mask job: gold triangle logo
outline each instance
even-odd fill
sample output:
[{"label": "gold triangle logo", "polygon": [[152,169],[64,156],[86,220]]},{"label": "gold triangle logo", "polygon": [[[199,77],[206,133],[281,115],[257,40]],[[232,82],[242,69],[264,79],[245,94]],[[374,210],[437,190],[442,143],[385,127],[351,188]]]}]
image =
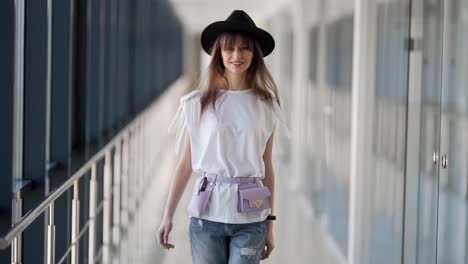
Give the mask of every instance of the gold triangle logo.
[{"label": "gold triangle logo", "polygon": [[263,204],[263,200],[254,200],[254,205],[258,208]]}]

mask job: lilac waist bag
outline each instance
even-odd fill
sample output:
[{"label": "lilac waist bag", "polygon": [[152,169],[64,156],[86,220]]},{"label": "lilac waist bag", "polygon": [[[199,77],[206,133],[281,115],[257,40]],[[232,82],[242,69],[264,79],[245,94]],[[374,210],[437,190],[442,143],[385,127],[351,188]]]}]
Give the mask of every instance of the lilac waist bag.
[{"label": "lilac waist bag", "polygon": [[249,212],[258,211],[270,208],[270,201],[269,197],[271,194],[269,190],[266,186],[259,186],[256,184],[248,184],[239,186],[238,201],[238,211],[245,213]]},{"label": "lilac waist bag", "polygon": [[258,211],[270,208],[270,204],[269,197],[271,194],[268,188],[264,186],[260,186],[255,183],[256,179],[252,177],[241,177],[233,178],[217,176],[216,175],[204,173],[204,176],[199,177],[195,183],[192,198],[187,209],[187,213],[191,216],[199,218],[204,212],[207,206],[213,189],[217,182],[238,184],[239,188],[238,195],[238,211],[244,213],[255,211]]},{"label": "lilac waist bag", "polygon": [[207,205],[213,189],[215,185],[215,182],[208,182],[207,177],[201,177],[196,180],[194,187],[194,190],[192,196],[192,198],[187,209],[188,215],[199,218],[204,212]]}]

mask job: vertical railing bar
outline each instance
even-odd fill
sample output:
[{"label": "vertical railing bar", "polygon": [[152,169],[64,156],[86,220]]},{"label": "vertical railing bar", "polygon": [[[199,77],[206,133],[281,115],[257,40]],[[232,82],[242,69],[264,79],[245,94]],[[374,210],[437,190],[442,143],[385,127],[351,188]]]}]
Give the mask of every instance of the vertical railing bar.
[{"label": "vertical railing bar", "polygon": [[11,263],[14,264],[18,263],[16,258],[18,255],[18,237],[15,237],[12,242],[11,245]]},{"label": "vertical railing bar", "polygon": [[128,154],[127,159],[127,165],[125,179],[126,184],[128,187],[126,190],[125,196],[126,198],[127,204],[126,208],[127,220],[125,228],[130,224],[131,220],[131,216],[133,205],[131,192],[132,194],[133,178],[129,176],[132,175],[133,171],[133,162],[134,154],[133,150],[134,144],[133,145],[134,139],[134,129],[133,127],[130,131],[129,136],[127,143]]},{"label": "vertical railing bar", "polygon": [[[143,202],[141,198],[146,196],[145,193],[145,188],[144,179],[147,173],[147,171],[145,165],[150,163],[146,163],[147,156],[145,154],[145,150],[147,147],[145,143],[145,136],[148,125],[149,120],[145,121],[146,117],[143,118],[142,126],[140,144],[141,166],[141,175],[139,175],[140,185],[138,193],[142,193],[143,194],[139,196],[140,198],[140,206],[142,206],[141,202]],[[143,248],[145,243],[140,239],[144,238],[143,234],[144,234],[142,229],[144,225],[143,221],[144,219],[143,215],[141,210],[139,213],[139,237],[138,242],[139,240],[140,257],[140,261],[143,261]]]},{"label": "vertical railing bar", "polygon": [[117,141],[116,146],[114,157],[114,165],[113,163],[114,171],[114,176],[113,189],[114,187],[113,196],[113,230],[112,239],[114,248],[118,248],[120,225],[120,212],[121,214],[120,205],[120,191],[121,163],[120,159],[121,159],[121,149],[122,141]]},{"label": "vertical railing bar", "polygon": [[134,229],[135,225],[134,223],[135,219],[135,215],[136,205],[134,197],[135,183],[136,182],[134,177],[136,168],[136,146],[135,148],[137,137],[137,132],[136,132],[138,124],[136,124],[132,131],[132,135],[130,143],[130,147],[131,151],[130,159],[129,172],[127,176],[129,183],[129,193],[128,191],[129,199],[129,210],[130,216],[129,221],[126,228],[128,235],[127,243],[127,247],[129,250],[127,254],[127,261],[129,261],[131,257],[135,255],[134,249],[134,245],[133,243],[135,234]]},{"label": "vertical railing bar", "polygon": [[[50,192],[51,188],[51,184],[49,175],[49,171],[47,168],[51,160],[51,107],[52,93],[51,88],[52,80],[51,82],[52,68],[52,0],[47,0],[47,46],[46,79],[46,86],[45,119],[45,169],[44,177],[45,177],[44,195],[47,196]],[[46,235],[45,245],[47,245],[46,251],[49,252],[50,248],[48,246],[52,245],[53,241],[48,242],[49,237],[51,237],[51,227],[54,223],[50,223],[46,225],[44,232]],[[44,215],[46,224],[51,217],[50,216],[51,214],[53,217],[53,212],[46,211]],[[50,259],[46,259],[46,262],[51,260]]]},{"label": "vertical railing bar", "polygon": [[[112,246],[113,244],[112,253],[114,250],[119,248],[120,234],[120,219],[121,209],[120,204],[121,206],[120,200],[121,194],[120,196],[121,190],[121,174],[122,166],[121,168],[122,146],[122,142],[120,139],[116,144],[114,156],[114,161],[113,166],[114,170],[113,193],[113,216],[112,239]],[[116,262],[114,256],[112,263]]]},{"label": "vertical railing bar", "polygon": [[49,207],[48,212],[48,216],[47,237],[47,242],[46,259],[46,263],[49,264],[55,264],[55,233],[54,212],[54,202],[52,202]]},{"label": "vertical railing bar", "polygon": [[[121,226],[123,232],[128,227],[129,219],[129,179],[130,159],[131,155],[130,151],[130,147],[132,135],[132,129],[129,130],[124,139],[124,155],[123,162],[124,168],[123,166],[122,185],[122,217]],[[121,237],[120,260],[121,263],[127,263],[127,257],[128,249],[127,245],[129,234],[128,232],[124,232]]]},{"label": "vertical railing bar", "polygon": [[129,192],[131,204],[132,214],[132,220],[134,219],[135,215],[136,208],[137,206],[135,197],[136,181],[136,177],[133,177],[136,175],[137,171],[137,146],[136,148],[138,137],[138,123],[137,123],[133,130],[133,134],[131,143],[132,149],[131,169],[129,174],[128,175],[129,179],[131,182],[130,187],[131,185],[131,191]]},{"label": "vertical railing bar", "polygon": [[78,255],[79,249],[78,237],[79,233],[79,216],[80,212],[79,189],[79,182],[75,181],[73,188],[72,212],[72,216],[71,239],[72,246],[71,257],[71,264],[78,264],[79,262],[79,253]]},{"label": "vertical railing bar", "polygon": [[[21,243],[22,245],[21,239],[22,241],[21,235],[19,235],[12,241],[11,250],[11,263],[16,264],[20,264],[21,262]],[[12,218],[15,219],[19,219],[21,218],[22,210],[22,204],[21,193],[22,192],[18,191],[14,193],[13,199],[12,214],[13,212]]]},{"label": "vertical railing bar", "polygon": [[140,141],[141,139],[141,123],[140,121],[136,127],[135,153],[135,173],[132,175],[135,180],[134,194],[135,208],[134,217],[135,221],[132,226],[134,229],[134,235],[132,243],[134,251],[135,260],[140,263],[139,256],[140,251],[139,248],[139,213],[140,202],[137,193],[139,193],[139,181],[142,170],[141,169]]},{"label": "vertical railing bar", "polygon": [[[138,137],[138,123],[134,126],[131,143],[131,153],[132,153],[131,157],[130,170],[128,176],[130,183],[130,188],[129,197],[131,214],[131,218],[126,228],[128,233],[129,233],[129,237],[127,241],[129,250],[129,253],[126,255],[130,258],[136,255],[135,245],[134,243],[136,234],[135,230],[136,220],[136,211],[137,205],[135,197],[136,177],[134,177],[137,173],[137,163],[138,165],[137,158],[137,148],[136,148]],[[126,260],[130,262],[130,259]]]},{"label": "vertical railing bar", "polygon": [[133,179],[133,189],[132,196],[134,208],[133,217],[133,223],[131,226],[133,230],[133,235],[132,239],[130,243],[132,246],[132,255],[136,261],[138,261],[137,256],[138,258],[138,249],[137,244],[138,232],[137,234],[138,226],[138,206],[139,206],[137,197],[136,193],[138,192],[138,176],[136,176],[140,173],[139,166],[139,151],[138,147],[139,139],[140,122],[139,121],[135,128],[135,139],[133,143],[134,145],[134,160],[133,164],[134,168],[133,173],[130,177]]},{"label": "vertical railing bar", "polygon": [[[142,179],[145,174],[144,164],[144,158],[143,152],[144,144],[144,139],[143,134],[145,130],[145,117],[144,115],[140,123],[138,148],[139,150],[139,172],[137,176],[138,178],[138,183],[137,194],[142,193],[143,181]],[[137,195],[138,201],[139,206],[137,215],[138,217],[137,234],[137,240],[138,260],[141,264],[143,255],[142,250],[143,250],[142,245],[143,244],[141,240],[143,238],[141,230],[142,226],[141,219],[142,221],[141,210],[142,202],[141,198],[144,197],[141,195]]]},{"label": "vertical railing bar", "polygon": [[122,158],[123,166],[121,182],[122,189],[121,206],[122,213],[121,218],[121,226],[126,226],[128,222],[128,188],[129,190],[128,182],[128,178],[129,154],[129,137],[128,133],[124,139],[123,152],[123,160]]},{"label": "vertical railing bar", "polygon": [[89,184],[90,195],[89,204],[89,221],[88,240],[89,238],[88,245],[88,263],[95,263],[96,243],[96,215],[97,193],[97,178],[96,163],[93,163],[91,167],[91,178]]},{"label": "vertical railing bar", "polygon": [[126,236],[125,237],[125,244],[126,242],[125,251],[125,257],[124,262],[128,263],[130,259],[129,259],[132,254],[132,244],[131,244],[133,233],[130,229],[132,225],[133,209],[134,207],[132,198],[133,184],[133,177],[130,176],[133,175],[134,163],[134,146],[135,130],[134,126],[130,131],[128,142],[128,151],[127,162],[128,162],[126,175],[125,180],[128,186],[126,194],[125,194],[127,202],[127,210],[126,208],[127,221],[124,227]]},{"label": "vertical railing bar", "polygon": [[109,260],[109,255],[111,235],[110,226],[111,228],[111,210],[110,212],[111,204],[111,177],[112,179],[111,170],[111,152],[107,151],[105,155],[104,176],[104,180],[103,185],[104,189],[103,202],[103,233],[103,238],[102,255],[103,263],[106,264],[110,263]]},{"label": "vertical railing bar", "polygon": [[[13,180],[12,189],[14,189],[14,184],[23,178],[23,147],[24,113],[24,51],[25,7],[24,0],[15,0],[14,5],[15,10],[14,13],[15,17],[14,36],[14,93],[13,130],[13,147],[12,151],[13,155],[12,164],[12,168]],[[22,261],[22,239],[20,234],[14,240],[11,249],[11,264],[20,264]],[[22,212],[22,203],[20,193],[17,193],[13,199],[12,204],[12,225],[16,223],[21,218]]]},{"label": "vertical railing bar", "polygon": [[52,62],[52,10],[53,0],[47,0],[47,49],[46,82],[46,105],[45,144],[45,162],[46,160],[45,178],[46,182],[45,187],[45,196],[50,192],[51,185],[50,187],[49,171],[47,168],[51,160],[51,118],[52,106],[51,108],[52,100]]}]

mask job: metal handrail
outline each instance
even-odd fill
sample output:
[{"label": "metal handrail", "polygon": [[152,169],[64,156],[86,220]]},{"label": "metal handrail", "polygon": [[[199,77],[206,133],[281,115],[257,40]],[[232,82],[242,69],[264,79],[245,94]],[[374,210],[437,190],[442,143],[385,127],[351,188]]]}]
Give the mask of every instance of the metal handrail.
[{"label": "metal handrail", "polygon": [[[90,194],[87,198],[90,203],[94,203],[90,208],[90,215],[86,224],[89,230],[93,225],[94,231],[96,226],[95,217],[102,211],[106,211],[108,220],[106,224],[102,223],[103,226],[107,224],[106,228],[108,233],[112,233],[112,228],[117,224],[112,222],[113,216],[108,209],[112,206],[117,206],[122,213],[127,214],[127,208],[120,208],[121,202],[115,204],[113,196],[116,195],[125,199],[125,195],[130,195],[128,189],[120,189],[120,182],[124,177],[119,175],[127,175],[127,170],[132,169],[128,163],[134,157],[129,157],[128,153],[134,148],[138,149],[141,145],[145,131],[141,128],[146,128],[146,115],[155,107],[156,101],[149,105],[133,120],[127,125],[111,140],[85,163],[82,167],[60,186],[45,197],[43,201],[35,208],[22,217],[18,222],[14,224],[6,234],[0,238],[0,250],[4,250],[8,248],[12,245],[12,255],[21,255],[16,246],[14,247],[24,231],[45,212],[49,219],[47,243],[47,247],[50,251],[46,251],[48,263],[54,263],[55,247],[54,202],[70,189],[74,187],[75,198],[72,202],[72,211],[77,213],[72,218],[72,239],[71,244],[65,255],[72,254],[72,263],[77,263],[73,259],[78,259],[76,256],[77,253],[76,244],[79,240],[79,207],[80,203],[78,187],[78,181],[91,171],[90,189]],[[107,189],[107,199],[105,196],[100,205],[97,204],[97,197],[96,164],[102,160],[105,160],[104,177],[108,176],[107,180],[104,178],[104,184]],[[91,261],[104,254],[102,246],[96,253],[96,246],[90,237],[90,247],[94,252],[88,256]],[[118,186],[110,180],[113,176],[117,176]],[[125,160],[127,167],[124,166],[122,156],[126,154]],[[120,229],[120,225],[125,223],[117,220],[118,229]],[[124,193],[114,194],[115,188]],[[112,243],[108,236],[106,243]],[[111,154],[115,148],[114,159]],[[99,207],[104,207],[105,202],[108,210]],[[134,147],[130,147],[132,142],[135,142]],[[114,171],[118,167],[119,172]],[[93,213],[92,215],[91,210],[93,206]],[[99,255],[90,255],[93,254],[99,253]],[[113,163],[107,168],[105,167]],[[116,155],[119,155],[117,160]],[[106,258],[109,257],[107,253]],[[131,199],[135,198],[127,197]]]},{"label": "metal handrail", "polygon": [[70,178],[54,191],[44,199],[42,203],[22,217],[20,221],[11,228],[6,235],[0,238],[0,250],[5,250],[10,244],[12,240],[20,234],[43,213],[46,209],[66,191],[73,186],[74,182],[81,179],[91,168],[91,166],[104,157],[106,152],[111,150],[115,145],[119,141],[128,133],[128,129],[132,128],[137,120],[134,120],[121,132],[116,136],[103,148],[97,153],[89,160],[74,174]]}]

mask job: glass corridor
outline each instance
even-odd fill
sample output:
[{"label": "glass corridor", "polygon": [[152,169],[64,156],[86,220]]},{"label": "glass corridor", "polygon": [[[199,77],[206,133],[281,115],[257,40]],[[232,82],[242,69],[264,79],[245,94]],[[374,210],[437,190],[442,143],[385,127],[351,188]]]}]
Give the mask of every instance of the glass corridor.
[{"label": "glass corridor", "polygon": [[[275,50],[266,61],[277,84],[292,134],[289,141],[284,134],[274,139],[275,173],[280,183],[277,202],[279,219],[275,227],[277,248],[266,263],[435,264],[468,264],[468,0],[277,0],[273,1],[147,0],[30,1],[8,0],[0,2],[0,119],[4,128],[0,135],[0,244],[0,263],[42,263],[49,259],[47,231],[50,213],[39,216],[11,246],[4,238],[10,229],[61,186],[151,105],[157,105],[155,114],[147,120],[157,137],[145,145],[148,164],[140,164],[141,179],[129,173],[130,191],[112,181],[112,187],[129,194],[129,201],[143,208],[125,222],[103,222],[103,211],[97,210],[96,240],[90,239],[86,226],[90,211],[90,173],[85,175],[78,191],[82,201],[80,225],[83,234],[78,253],[78,263],[88,263],[89,259],[111,263],[178,263],[190,259],[187,251],[164,252],[157,249],[155,234],[176,156],[172,156],[172,136],[166,134],[166,119],[174,114],[178,96],[193,88],[193,80],[203,73],[209,58],[201,52],[199,41],[200,29],[209,21],[222,20],[234,9],[244,9],[272,33],[276,41]],[[55,205],[55,264],[73,248],[73,192],[71,188]],[[104,162],[97,163],[97,203],[104,201]],[[184,238],[187,221],[181,202],[177,225],[179,237]],[[113,259],[99,255],[99,245],[112,242]],[[102,237],[106,227],[139,235]],[[127,210],[129,205],[114,197],[111,193],[113,210]],[[144,179],[149,182],[145,192],[138,189]],[[72,261],[70,256],[63,259],[66,264]]]}]

